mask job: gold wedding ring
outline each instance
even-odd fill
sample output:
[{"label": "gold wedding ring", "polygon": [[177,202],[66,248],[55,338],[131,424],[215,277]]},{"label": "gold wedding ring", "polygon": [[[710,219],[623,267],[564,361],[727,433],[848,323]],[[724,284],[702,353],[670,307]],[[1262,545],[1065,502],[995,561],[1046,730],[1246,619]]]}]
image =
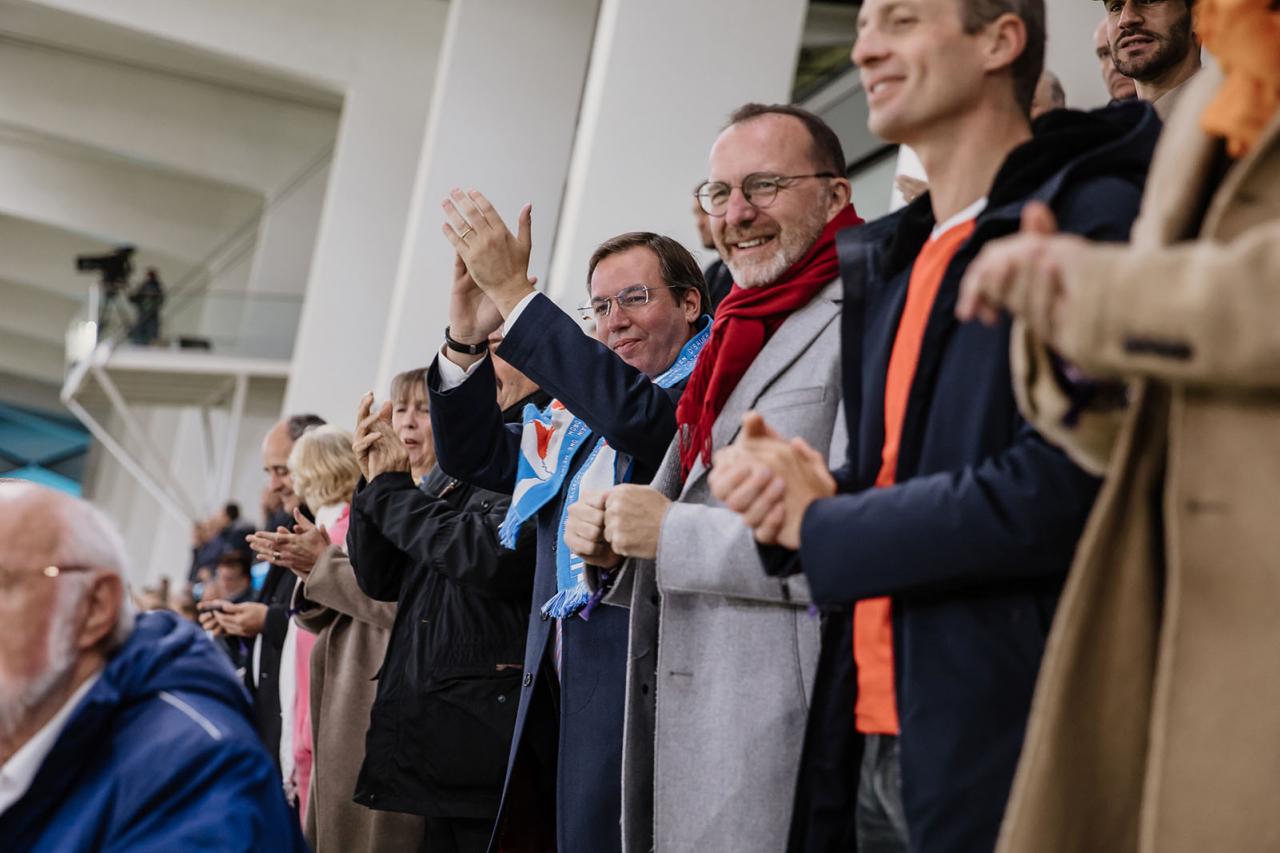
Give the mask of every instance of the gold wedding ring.
[{"label": "gold wedding ring", "polygon": [[465,231],[459,234],[459,238],[465,241],[466,238],[472,233],[474,233],[474,229],[468,226]]}]

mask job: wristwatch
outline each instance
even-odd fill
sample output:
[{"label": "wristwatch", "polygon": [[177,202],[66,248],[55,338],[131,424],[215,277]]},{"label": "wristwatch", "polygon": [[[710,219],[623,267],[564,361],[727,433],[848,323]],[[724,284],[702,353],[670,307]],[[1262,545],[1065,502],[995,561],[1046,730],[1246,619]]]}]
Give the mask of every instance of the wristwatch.
[{"label": "wristwatch", "polygon": [[460,342],[451,337],[449,327],[446,325],[445,334],[445,342],[447,347],[454,351],[470,355],[481,355],[487,352],[489,347],[487,339],[477,344],[468,344]]}]

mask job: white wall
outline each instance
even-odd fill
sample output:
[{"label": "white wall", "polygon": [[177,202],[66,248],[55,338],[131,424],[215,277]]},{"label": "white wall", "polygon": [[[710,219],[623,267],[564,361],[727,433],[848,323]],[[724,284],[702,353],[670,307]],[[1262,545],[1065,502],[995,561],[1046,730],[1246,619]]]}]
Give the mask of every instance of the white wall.
[{"label": "white wall", "polygon": [[1093,31],[1104,16],[1103,4],[1089,0],[1076,0],[1069,2],[1056,0],[1046,3],[1048,16],[1047,25],[1048,39],[1046,59],[1046,67],[1055,72],[1062,81],[1070,108],[1091,109],[1105,105],[1109,98],[1099,72],[1094,52]]},{"label": "white wall", "polygon": [[[441,233],[441,200],[454,186],[481,189],[514,231],[519,208],[526,202],[534,203],[534,245],[529,268],[544,279],[556,230],[598,10],[598,0],[547,0],[513,5],[505,0],[452,0],[429,122],[418,163],[412,216],[386,325],[387,331],[377,376],[370,388],[383,397],[394,373],[426,364],[438,347],[446,321],[454,252]],[[500,56],[503,61],[475,61]]]},{"label": "white wall", "polygon": [[585,290],[585,271],[589,257],[600,241],[629,230],[649,230],[669,234],[691,248],[699,246],[691,212],[693,188],[706,176],[708,151],[730,112],[747,101],[784,102],[788,101],[807,4],[801,0],[749,0],[712,2],[603,0],[548,284],[551,295],[564,306],[579,303]]}]

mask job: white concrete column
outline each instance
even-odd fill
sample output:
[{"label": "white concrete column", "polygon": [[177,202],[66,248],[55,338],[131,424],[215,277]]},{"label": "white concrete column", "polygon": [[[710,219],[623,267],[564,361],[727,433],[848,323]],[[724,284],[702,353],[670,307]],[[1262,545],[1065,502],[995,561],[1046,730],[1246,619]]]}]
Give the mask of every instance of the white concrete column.
[{"label": "white concrete column", "polygon": [[691,249],[699,248],[691,213],[692,191],[706,175],[708,150],[731,111],[749,101],[788,103],[807,4],[804,0],[715,0],[709,3],[680,0],[603,0],[549,281],[552,295],[564,306],[580,302],[585,292],[585,265],[596,246],[606,238],[631,230],[658,231],[678,239]]},{"label": "white concrete column", "polygon": [[427,132],[423,141],[414,192],[413,211],[391,302],[387,333],[373,390],[382,397],[393,374],[425,364],[438,346],[447,317],[453,250],[439,231],[444,218],[439,203],[453,186],[474,187],[485,193],[513,229],[519,209],[526,202],[532,203],[534,244],[530,271],[543,277],[553,244],[598,10],[598,0],[543,0],[537,3],[513,3],[508,0],[453,0],[450,6]]},{"label": "white concrete column", "polygon": [[414,175],[426,126],[434,63],[426,60],[437,56],[438,41],[422,44],[422,66],[414,74],[405,68],[400,88],[355,86],[348,95],[340,127],[293,359],[293,369],[285,398],[287,413],[314,412],[334,422],[350,426],[359,397],[372,386],[386,335],[391,297],[408,222]]}]

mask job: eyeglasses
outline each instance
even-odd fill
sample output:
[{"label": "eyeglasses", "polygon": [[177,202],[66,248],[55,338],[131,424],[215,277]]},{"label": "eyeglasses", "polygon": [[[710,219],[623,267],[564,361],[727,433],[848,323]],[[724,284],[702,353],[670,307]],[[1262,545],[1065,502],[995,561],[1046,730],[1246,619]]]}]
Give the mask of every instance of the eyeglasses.
[{"label": "eyeglasses", "polygon": [[722,182],[706,181],[696,189],[695,195],[703,211],[710,216],[719,217],[726,215],[733,188],[741,189],[744,197],[748,204],[759,209],[766,208],[774,202],[780,190],[790,187],[794,181],[811,178],[836,178],[836,174],[829,172],[812,174],[784,176],[767,173],[753,173],[746,176],[741,185],[732,185]]},{"label": "eyeglasses", "polygon": [[16,569],[0,566],[0,589],[7,590],[15,586],[21,577],[30,575],[34,573],[50,579],[55,579],[67,573],[93,571],[93,569],[85,566],[68,565],[60,566],[50,565],[38,570],[26,569]]},{"label": "eyeglasses", "polygon": [[649,303],[652,299],[651,292],[671,289],[684,290],[685,286],[662,286],[652,287],[644,285],[633,285],[622,289],[613,297],[594,298],[586,305],[581,306],[577,309],[584,320],[601,320],[608,317],[615,301],[619,308],[626,310],[640,307]]}]

